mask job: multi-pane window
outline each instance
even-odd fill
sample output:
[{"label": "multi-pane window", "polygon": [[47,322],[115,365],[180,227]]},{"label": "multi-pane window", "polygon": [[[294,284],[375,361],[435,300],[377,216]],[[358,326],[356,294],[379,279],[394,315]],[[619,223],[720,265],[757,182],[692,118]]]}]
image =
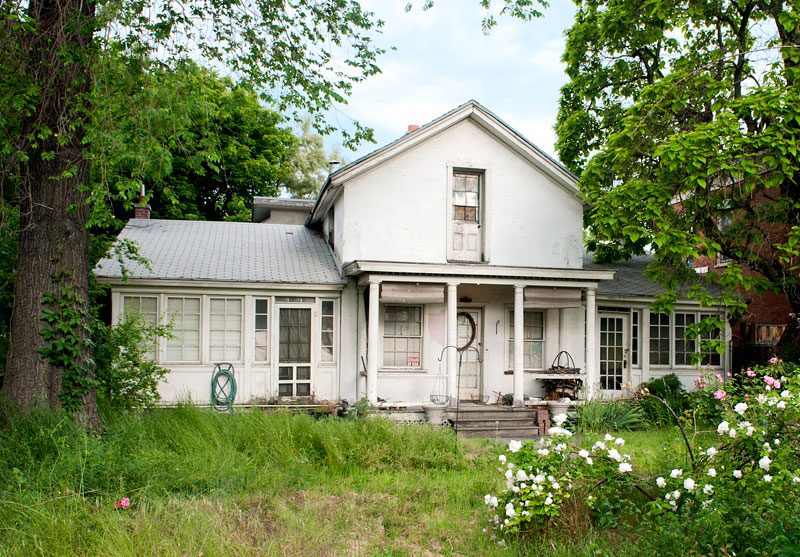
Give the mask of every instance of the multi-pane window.
[{"label": "multi-pane window", "polygon": [[[544,319],[544,312],[540,311],[525,310],[523,314],[523,369],[528,370],[538,370],[543,369]],[[515,337],[514,324],[514,310],[509,310],[509,330],[508,347],[509,359],[508,361],[509,369],[513,369],[514,363],[514,341]]]},{"label": "multi-pane window", "polygon": [[383,366],[388,367],[400,367],[421,368],[422,320],[422,306],[386,306],[384,314],[384,333]]},{"label": "multi-pane window", "polygon": [[633,310],[631,314],[631,366],[639,366],[639,320],[640,312],[637,310]]},{"label": "multi-pane window", "polygon": [[[714,348],[702,345],[709,342],[718,341],[721,339],[721,330],[716,327],[710,331],[705,333],[701,332],[700,337],[700,351],[701,357],[700,361],[701,365],[721,366],[721,356]],[[701,315],[701,319],[707,316]]]},{"label": "multi-pane window", "polygon": [[651,365],[669,365],[670,347],[670,315],[662,313],[658,314],[650,312],[650,347],[649,352]]},{"label": "multi-pane window", "polygon": [[254,329],[255,333],[254,352],[254,360],[260,362],[268,361],[269,352],[268,349],[268,299],[255,299],[255,318]]},{"label": "multi-pane window", "polygon": [[209,303],[209,334],[210,338],[209,347],[209,356],[212,361],[240,361],[242,348],[242,298],[210,298]]},{"label": "multi-pane window", "polygon": [[[144,325],[154,326],[157,322],[157,298],[149,296],[123,296],[123,305],[125,314],[138,314]],[[155,338],[152,337],[147,340],[147,350],[144,355],[151,360],[156,360],[156,345]]]},{"label": "multi-pane window", "polygon": [[167,313],[173,324],[172,337],[167,340],[167,361],[200,361],[200,298],[194,297],[171,297],[167,297]]},{"label": "multi-pane window", "polygon": [[696,351],[696,341],[692,338],[686,338],[687,329],[695,323],[695,314],[691,313],[674,313],[675,329],[675,365],[680,366],[692,365],[692,356]]},{"label": "multi-pane window", "polygon": [[455,221],[475,222],[479,222],[480,214],[480,174],[455,172],[453,176],[454,177],[453,192],[453,217]]},{"label": "multi-pane window", "polygon": [[721,340],[721,330],[717,327],[707,333],[701,333],[699,337],[687,337],[687,333],[699,323],[703,318],[711,316],[692,312],[676,312],[671,315],[650,313],[650,363],[654,365],[669,366],[697,366],[693,359],[700,355],[700,364],[718,367],[722,365],[722,359],[715,349],[702,346],[704,342]]},{"label": "multi-pane window", "polygon": [[334,356],[334,301],[330,300],[323,300],[321,303],[321,340],[320,344],[321,348],[321,362],[326,363],[331,363],[335,361]]}]

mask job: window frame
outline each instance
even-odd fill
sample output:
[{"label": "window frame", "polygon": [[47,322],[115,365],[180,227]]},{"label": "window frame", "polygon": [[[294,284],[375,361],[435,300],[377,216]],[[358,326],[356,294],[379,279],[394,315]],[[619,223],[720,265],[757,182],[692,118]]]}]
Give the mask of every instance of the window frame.
[{"label": "window frame", "polygon": [[[701,344],[703,340],[711,340],[711,337],[703,337],[699,335],[692,339],[681,338],[686,342],[694,343],[694,350],[690,352],[682,352],[690,357],[687,361],[691,362],[691,354],[701,354],[697,364],[687,363],[678,364],[676,346],[678,342],[677,329],[684,329],[690,325],[698,323],[707,317],[712,317],[716,314],[706,311],[679,308],[668,314],[657,314],[650,310],[650,329],[648,333],[652,331],[655,316],[664,315],[668,317],[669,346],[668,363],[653,363],[653,352],[650,346],[653,338],[649,333],[648,344],[648,355],[651,368],[672,369],[680,371],[697,370],[703,367],[709,367],[715,369],[723,369],[726,363],[725,358],[715,352],[709,352],[703,351]],[[683,325],[677,325],[675,317],[679,314],[692,316],[693,322],[687,322]],[[715,353],[719,358],[719,364],[710,364],[704,361],[703,355],[708,355],[712,360]],[[718,338],[724,341],[725,329],[719,329]]]},{"label": "window frame", "polygon": [[[203,295],[198,295],[166,294],[166,317],[174,324],[171,332],[174,338],[168,338],[165,344],[164,359],[164,363],[173,363],[177,364],[190,363],[201,363],[203,358],[204,334],[204,310]],[[185,331],[190,330],[183,327],[180,328],[174,327],[176,311],[170,309],[170,299],[182,299],[181,316],[183,322],[184,315],[185,301],[188,299],[193,300],[197,300],[198,306],[197,317],[198,315],[197,339],[197,359],[171,359],[169,351],[170,347],[173,343],[180,342],[181,354],[183,356],[185,348],[182,338],[176,333],[179,331]]]},{"label": "window frame", "polygon": [[[331,298],[319,298],[319,345],[318,365],[323,366],[333,366],[337,365],[338,359],[338,329],[337,325],[338,307],[335,299]],[[325,359],[325,347],[328,346],[323,341],[324,334],[328,331],[325,327],[325,317],[329,317],[325,313],[324,308],[326,303],[331,303],[331,313],[329,316],[331,320],[330,338],[331,342],[330,346],[331,350],[330,355],[330,359]]]},{"label": "window frame", "polygon": [[[135,298],[139,300],[137,312],[140,316],[143,316],[145,321],[152,326],[158,326],[160,322],[159,310],[160,300],[159,294],[129,293],[121,293],[120,306],[121,310],[118,319],[121,322],[126,316],[128,309],[126,299]],[[147,343],[151,345],[150,349],[144,352],[144,356],[157,363],[159,359],[159,336],[153,335]],[[153,320],[146,319],[146,316],[152,312],[144,312],[141,309],[141,301],[144,297],[155,301],[155,309],[152,313]]]},{"label": "window frame", "polygon": [[[270,364],[272,354],[271,345],[271,340],[272,328],[270,325],[270,318],[272,315],[272,309],[271,304],[272,296],[265,296],[263,297],[253,296],[253,303],[252,307],[253,313],[252,325],[253,327],[252,362],[257,365],[262,366]],[[257,347],[259,346],[257,338],[257,332],[264,329],[266,335],[265,344],[265,359],[257,359]],[[265,315],[266,327],[262,329],[257,328],[257,322],[259,315]],[[266,313],[258,312],[257,306],[259,301],[264,301],[266,305]]]},{"label": "window frame", "polygon": [[[545,309],[523,308],[523,329],[525,328],[524,321],[525,313],[539,313],[542,317],[542,335],[541,339],[531,339],[527,340],[523,339],[523,344],[528,343],[541,343],[541,367],[525,367],[524,363],[525,359],[525,352],[523,346],[523,372],[532,372],[543,371],[546,365],[545,358],[545,347],[547,331],[546,332],[547,315]],[[505,339],[506,361],[508,370],[513,370],[514,366],[514,351],[511,346],[512,340],[511,333],[514,323],[514,306],[506,306],[506,314],[507,324],[505,334]]]},{"label": "window frame", "polygon": [[[384,305],[381,312],[381,355],[382,369],[391,370],[416,371],[425,371],[422,365],[423,359],[425,320],[424,304],[397,304],[393,303]],[[402,366],[386,364],[386,338],[418,339],[419,345],[419,360],[418,365],[408,365]],[[386,329],[386,317],[389,312],[390,308],[417,308],[419,312],[419,325],[420,329],[418,335],[401,335],[395,334],[387,336]],[[412,351],[406,350],[406,362],[408,362],[408,354]],[[391,352],[395,354],[399,352],[395,350]]]}]

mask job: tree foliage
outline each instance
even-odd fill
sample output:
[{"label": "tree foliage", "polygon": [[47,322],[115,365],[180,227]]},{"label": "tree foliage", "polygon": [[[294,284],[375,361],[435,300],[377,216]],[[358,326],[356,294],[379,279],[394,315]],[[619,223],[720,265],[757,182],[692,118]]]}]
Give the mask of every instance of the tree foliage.
[{"label": "tree foliage", "polygon": [[[108,92],[122,93],[125,84],[110,83],[100,69],[113,66],[113,58],[122,56],[130,63],[140,59],[141,71],[165,78],[172,71],[180,71],[188,60],[226,69],[243,89],[224,94],[219,102],[243,101],[249,90],[280,113],[309,113],[320,133],[332,130],[323,120],[323,112],[333,103],[345,102],[354,84],[379,71],[375,60],[381,52],[371,41],[382,24],[353,0],[254,0],[167,2],[104,0],[96,3],[79,0],[10,0],[0,4],[0,173],[3,189],[12,188],[19,200],[19,239],[16,284],[4,392],[26,409],[36,405],[61,406],[63,397],[71,399],[77,393],[64,391],[64,366],[52,358],[42,358],[42,349],[67,341],[56,333],[45,342],[42,332],[62,330],[56,322],[46,330],[43,311],[59,292],[69,291],[75,308],[63,310],[88,322],[89,225],[107,226],[112,219],[110,200],[131,201],[139,196],[141,177],[160,174],[173,154],[173,146],[198,136],[191,127],[171,129],[168,114],[185,110],[192,117],[196,91],[189,92],[178,105],[130,104],[147,96],[146,90],[128,90],[128,97],[108,98]],[[226,163],[267,139],[250,134],[244,143],[213,139],[201,151],[216,154],[186,163],[187,171],[199,176],[225,175]],[[79,416],[88,424],[98,426],[91,353],[84,323],[70,330],[81,331],[75,369],[85,370],[85,380],[69,382],[90,387],[81,394]],[[132,113],[142,109],[141,118],[128,118],[131,128],[119,137],[109,135],[115,123],[114,110],[126,105]],[[220,213],[241,215],[242,206],[226,191],[206,203]],[[371,132],[357,124],[343,134],[347,144],[371,138]],[[230,124],[211,109],[202,124],[217,131]],[[242,102],[241,122],[254,115]],[[132,147],[136,156],[130,158],[131,149],[105,149],[109,145]],[[97,189],[90,178],[90,163],[97,173]],[[150,61],[160,65],[162,73],[150,71]],[[247,169],[265,173],[263,167]]]},{"label": "tree foliage", "polygon": [[[574,24],[568,31],[564,58],[570,80],[562,90],[557,126],[557,147],[562,160],[580,176],[581,191],[592,207],[586,222],[591,234],[590,245],[602,259],[640,253],[649,244],[656,252],[651,274],[670,289],[660,304],[669,309],[680,287],[695,274],[685,263],[688,258],[725,256],[733,260],[721,273],[710,273],[687,294],[709,304],[708,283],[753,291],[784,290],[796,311],[800,311],[800,291],[797,266],[800,242],[800,159],[800,12],[796,2],[781,0],[654,0],[643,2],[628,0],[577,0],[578,10]],[[741,299],[726,295],[724,302],[741,308]]]}]

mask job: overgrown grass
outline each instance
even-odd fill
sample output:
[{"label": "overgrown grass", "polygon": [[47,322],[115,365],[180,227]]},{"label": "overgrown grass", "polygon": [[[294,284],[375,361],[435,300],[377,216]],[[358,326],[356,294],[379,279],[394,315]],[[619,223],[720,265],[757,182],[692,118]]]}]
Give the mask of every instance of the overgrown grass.
[{"label": "overgrown grass", "polygon": [[[0,419],[0,554],[17,555],[250,555],[524,555],[533,552],[555,555],[591,555],[596,549],[619,554],[628,540],[617,540],[612,531],[595,532],[580,509],[564,517],[564,524],[537,537],[501,547],[482,531],[489,516],[482,495],[503,488],[497,455],[502,449],[486,441],[455,439],[451,432],[427,426],[400,426],[383,419],[316,420],[304,415],[239,412],[231,416],[190,407],[109,416],[104,437],[87,436],[66,417],[41,412],[25,419],[13,415],[6,406]],[[661,434],[638,432],[627,436],[629,450],[640,459],[678,454],[676,430]],[[131,509],[114,509],[115,500],[129,496]]]}]

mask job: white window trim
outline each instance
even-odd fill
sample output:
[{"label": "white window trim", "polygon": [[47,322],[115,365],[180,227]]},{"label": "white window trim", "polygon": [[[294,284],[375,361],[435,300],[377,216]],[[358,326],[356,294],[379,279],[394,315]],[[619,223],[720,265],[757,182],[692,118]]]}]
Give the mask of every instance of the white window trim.
[{"label": "white window trim", "polygon": [[[401,372],[422,373],[426,372],[424,365],[424,350],[426,325],[425,304],[410,304],[390,303],[388,304],[380,304],[379,339],[381,344],[380,349],[380,366],[379,371],[386,372]],[[406,366],[389,366],[385,364],[383,346],[385,337],[384,320],[387,307],[420,307],[420,364],[418,367]],[[408,338],[418,338],[415,336]]]},{"label": "white window trim", "polygon": [[169,324],[172,320],[172,316],[169,309],[169,298],[196,299],[199,301],[199,317],[200,321],[198,331],[198,359],[194,360],[173,360],[169,359],[169,347],[170,339],[163,343],[163,360],[159,360],[166,364],[200,364],[207,361],[207,354],[208,348],[204,341],[207,337],[208,327],[207,320],[204,315],[204,310],[207,305],[206,296],[194,294],[179,294],[172,293],[163,295],[164,300],[163,311],[162,315],[164,320],[163,324]]},{"label": "white window trim", "polygon": [[[669,364],[650,364],[650,368],[663,370],[672,369],[679,371],[699,370],[703,368],[720,369],[724,369],[726,363],[726,359],[725,355],[721,355],[719,365],[705,364],[701,364],[699,360],[697,364],[679,365],[675,363],[676,359],[675,344],[676,337],[675,330],[675,319],[674,317],[676,313],[694,315],[696,324],[706,317],[712,317],[716,314],[706,311],[691,309],[677,308],[669,314]],[[648,318],[647,341],[648,362],[650,362],[650,325],[653,322]],[[701,339],[699,336],[695,338],[695,353],[702,354],[700,345]],[[720,337],[723,342],[726,335],[724,326],[720,331]],[[648,309],[651,313],[647,315],[651,318],[652,310]]]},{"label": "white window trim", "polygon": [[[161,324],[161,316],[160,312],[161,304],[161,300],[158,293],[125,292],[119,294],[119,311],[117,315],[112,317],[112,322],[116,325],[122,321],[125,315],[125,298],[152,298],[156,300],[155,319],[153,323],[156,327]],[[158,363],[161,358],[161,338],[157,335],[152,339],[153,345],[153,362]]]},{"label": "white window trim", "polygon": [[[547,324],[547,311],[544,309],[528,308],[523,308],[523,318],[525,312],[537,312],[542,313],[542,326],[543,330],[541,342],[542,344],[542,366],[538,368],[523,368],[523,372],[542,372],[547,366],[546,358],[547,352],[547,333],[548,329]],[[509,366],[506,364],[513,359],[513,354],[511,354],[509,345],[511,340],[510,333],[513,323],[510,313],[514,311],[514,306],[506,303],[505,310],[505,316],[504,359],[504,367],[509,368],[504,371],[513,371],[513,365]]]},{"label": "white window trim", "polygon": [[[251,355],[249,359],[255,367],[269,367],[273,354],[273,348],[271,335],[273,326],[274,297],[271,295],[253,295],[248,297],[251,301],[247,303],[252,312],[244,322],[251,323],[252,327],[247,327],[246,335],[248,338],[247,346],[251,351]],[[267,315],[266,344],[267,354],[265,360],[257,360],[255,357],[256,327],[255,329],[256,309],[256,300],[265,300],[267,304]]]},{"label": "white window trim", "polygon": [[220,363],[215,359],[211,359],[211,300],[225,300],[227,309],[227,300],[239,300],[241,305],[241,310],[239,320],[239,330],[240,334],[239,349],[239,358],[234,360],[221,360],[225,362],[241,364],[245,361],[245,329],[244,325],[245,309],[245,301],[243,296],[216,294],[205,296],[207,301],[205,312],[201,309],[201,321],[205,320],[207,324],[208,337],[208,342],[205,348],[207,360],[208,363]]},{"label": "white window trim", "polygon": [[[317,367],[335,367],[338,365],[339,351],[339,331],[340,327],[339,316],[339,307],[338,300],[334,298],[328,298],[320,297],[317,301],[317,318],[319,322],[318,329],[319,340],[317,348]],[[333,302],[333,327],[332,350],[332,361],[323,361],[322,338],[322,325],[323,309],[322,311],[323,302]]]}]

